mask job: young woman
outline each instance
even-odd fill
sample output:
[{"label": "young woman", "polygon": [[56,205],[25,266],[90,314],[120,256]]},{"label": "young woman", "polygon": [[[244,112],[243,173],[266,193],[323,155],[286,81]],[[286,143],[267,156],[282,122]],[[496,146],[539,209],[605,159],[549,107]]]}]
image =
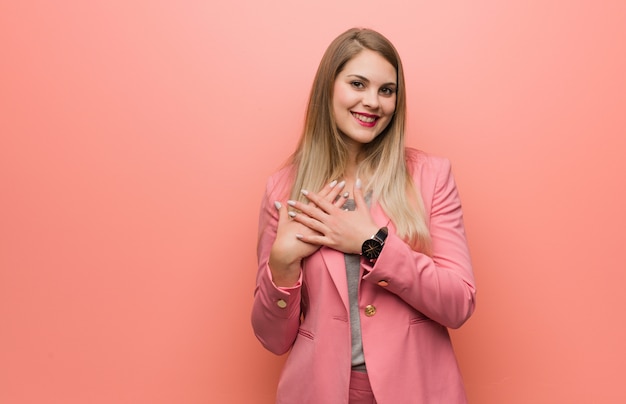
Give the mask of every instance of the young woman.
[{"label": "young woman", "polygon": [[302,137],[288,165],[269,179],[260,210],[258,252],[258,272],[251,320],[257,338],[271,352],[282,355],[291,349],[278,385],[277,403],[345,404],[362,403],[400,404],[405,403],[466,403],[466,397],[447,328],[459,328],[475,310],[475,286],[465,234],[460,200],[448,160],[405,147],[406,92],[401,61],[393,45],[383,35],[369,29],[351,29],[337,37],[326,50],[314,79]]}]

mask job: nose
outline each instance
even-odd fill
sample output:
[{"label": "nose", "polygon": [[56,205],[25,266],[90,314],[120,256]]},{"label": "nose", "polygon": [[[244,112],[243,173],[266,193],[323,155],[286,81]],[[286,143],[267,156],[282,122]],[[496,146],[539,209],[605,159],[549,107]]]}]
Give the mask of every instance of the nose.
[{"label": "nose", "polygon": [[363,95],[363,99],[362,101],[364,106],[369,108],[372,109],[377,109],[379,106],[379,96],[378,91],[377,91],[373,89],[369,91],[366,91]]}]

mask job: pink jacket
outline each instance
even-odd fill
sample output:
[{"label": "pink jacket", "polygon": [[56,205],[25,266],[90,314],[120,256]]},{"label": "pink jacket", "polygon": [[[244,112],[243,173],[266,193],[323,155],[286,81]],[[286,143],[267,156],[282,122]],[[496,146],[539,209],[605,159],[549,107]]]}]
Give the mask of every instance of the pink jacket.
[{"label": "pink jacket", "polygon": [[[433,245],[432,258],[413,250],[395,234],[395,227],[389,222],[389,234],[382,252],[374,267],[361,259],[362,280],[359,293],[363,347],[370,382],[378,404],[431,403],[454,404],[467,402],[461,376],[447,329],[460,327],[474,311],[476,290],[465,234],[460,200],[448,160],[431,156],[413,149],[407,149],[407,163],[423,199]],[[278,384],[277,403],[347,404],[351,365],[351,344],[346,271],[343,253],[324,247],[303,261],[301,280],[294,288],[278,288],[273,283],[267,262],[276,233],[278,216],[274,206],[274,200],[284,200],[285,191],[290,187],[288,169],[275,173],[269,180],[260,210],[258,251],[258,272],[252,314],[252,323],[256,336],[267,349],[276,354],[283,354],[291,349]],[[388,224],[389,220],[379,205],[375,204],[370,208],[374,219],[381,227]]]}]

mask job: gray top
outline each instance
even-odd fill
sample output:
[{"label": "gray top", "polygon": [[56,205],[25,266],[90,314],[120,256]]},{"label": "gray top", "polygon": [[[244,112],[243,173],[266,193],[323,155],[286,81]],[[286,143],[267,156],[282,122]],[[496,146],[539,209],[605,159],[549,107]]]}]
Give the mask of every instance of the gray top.
[{"label": "gray top", "polygon": [[[366,368],[362,342],[358,296],[360,280],[360,260],[361,258],[359,254],[344,254],[346,268],[348,291],[350,311],[351,338],[352,348],[351,362],[353,370],[366,372]],[[355,210],[355,205],[354,200],[350,199],[345,202],[342,208],[352,211]],[[368,198],[365,199],[369,202]]]}]

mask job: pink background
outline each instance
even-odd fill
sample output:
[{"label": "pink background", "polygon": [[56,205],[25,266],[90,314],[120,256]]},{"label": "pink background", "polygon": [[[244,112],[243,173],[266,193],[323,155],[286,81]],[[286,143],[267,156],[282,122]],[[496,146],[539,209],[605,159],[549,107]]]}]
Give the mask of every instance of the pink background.
[{"label": "pink background", "polygon": [[272,403],[282,360],[264,351],[252,334],[249,319],[255,272],[256,219],[265,180],[295,147],[314,70],[326,46],[337,34],[354,25],[377,28],[394,42],[404,59],[409,91],[409,144],[451,158],[461,192],[479,292],[477,313],[453,336],[471,403],[625,403],[626,279],[625,240],[626,216],[626,3],[622,1],[333,1],[2,1],[0,12],[0,403]]}]

